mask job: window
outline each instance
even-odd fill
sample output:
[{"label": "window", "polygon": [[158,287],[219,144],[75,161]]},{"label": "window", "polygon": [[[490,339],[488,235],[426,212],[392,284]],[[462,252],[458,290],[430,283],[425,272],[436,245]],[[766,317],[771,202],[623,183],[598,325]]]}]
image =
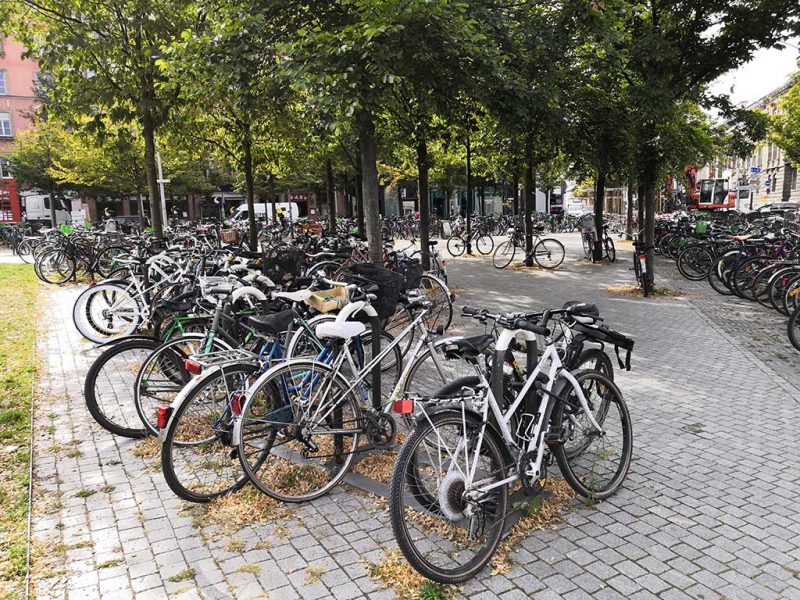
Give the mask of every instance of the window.
[{"label": "window", "polygon": [[8,95],[7,84],[7,72],[4,70],[0,70],[0,95]]},{"label": "window", "polygon": [[11,164],[6,158],[0,157],[0,178],[5,179],[12,179],[13,175],[10,168]]},{"label": "window", "polygon": [[8,112],[0,112],[0,138],[4,137],[8,138],[12,137],[12,129],[11,114]]}]

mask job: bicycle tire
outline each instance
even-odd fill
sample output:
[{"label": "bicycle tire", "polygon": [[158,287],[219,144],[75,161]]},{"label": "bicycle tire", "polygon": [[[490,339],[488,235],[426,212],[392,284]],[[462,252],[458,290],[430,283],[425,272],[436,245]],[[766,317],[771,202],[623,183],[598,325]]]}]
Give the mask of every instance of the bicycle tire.
[{"label": "bicycle tire", "polygon": [[614,243],[610,237],[606,237],[604,241],[605,252],[605,256],[608,260],[611,263],[615,262],[616,257],[616,253]]},{"label": "bicycle tire", "polygon": [[[126,396],[125,392],[125,386],[119,382],[127,374],[127,370],[123,368],[115,368],[113,376],[98,389],[98,380],[104,367],[112,360],[118,358],[121,354],[139,350],[144,355],[148,354],[160,345],[158,340],[151,338],[137,338],[119,341],[103,351],[92,364],[86,375],[84,383],[84,398],[90,414],[100,426],[114,434],[123,437],[138,439],[146,437],[147,430],[139,419],[133,404],[133,380]],[[111,391],[115,396],[114,401],[119,405],[122,417],[115,415],[106,408],[107,401],[99,399],[98,393],[101,389],[103,393]],[[130,400],[130,410],[123,404]],[[133,427],[133,422],[143,426]],[[119,384],[119,391],[115,388]]]},{"label": "bicycle tire", "polygon": [[511,240],[507,240],[500,243],[495,249],[492,260],[493,262],[493,266],[498,269],[504,269],[513,262],[514,257],[516,250],[516,244]]},{"label": "bicycle tire", "polygon": [[[576,460],[583,460],[586,450],[577,455],[568,455],[565,444],[559,443],[555,451],[557,462],[564,478],[573,490],[580,496],[593,500],[602,500],[608,498],[621,486],[627,475],[631,463],[633,448],[633,432],[629,412],[621,393],[614,382],[598,371],[581,371],[574,375],[581,389],[589,378],[593,379],[598,387],[604,390],[598,393],[611,393],[611,399],[604,397],[603,401],[609,401],[608,411],[600,424],[606,434],[589,433],[597,440],[605,440],[609,438],[609,433],[606,427],[612,418],[612,407],[616,407],[619,412],[621,429],[622,447],[619,465],[616,468],[610,482],[601,489],[590,489],[587,484],[589,477],[577,475],[574,466]],[[570,425],[575,422],[574,417],[565,417],[565,411],[572,410],[571,403],[558,400],[553,412],[552,421],[552,430],[561,432],[564,425]],[[569,384],[564,392],[571,396],[575,391]],[[593,465],[589,471],[593,478],[597,472]],[[587,424],[587,431],[592,427]],[[605,450],[602,454],[607,455]]]},{"label": "bicycle tire", "polygon": [[479,253],[484,256],[489,255],[493,251],[494,247],[494,242],[490,235],[482,234],[476,237],[475,246]]},{"label": "bicycle tire", "polygon": [[464,241],[459,235],[453,235],[449,238],[448,238],[446,246],[449,253],[454,257],[459,257],[464,253],[466,245]]},{"label": "bicycle tire", "polygon": [[[555,269],[563,263],[565,256],[565,248],[561,242],[553,238],[546,238],[539,241],[533,248],[534,260],[539,266],[545,269]],[[552,257],[550,262],[544,260],[543,258],[546,254],[547,257]]]},{"label": "bicycle tire", "polygon": [[[456,584],[464,582],[477,574],[491,559],[502,539],[508,500],[508,485],[497,486],[490,506],[499,519],[490,526],[487,541],[471,560],[464,565],[453,568],[443,568],[433,564],[423,556],[408,529],[408,515],[413,511],[419,512],[418,506],[425,511],[422,515],[426,520],[444,516],[438,505],[425,507],[414,498],[409,500],[408,506],[404,501],[404,486],[409,480],[409,470],[414,471],[419,465],[414,456],[417,447],[434,428],[450,425],[460,426],[465,421],[469,429],[465,434],[484,428],[477,418],[470,413],[463,422],[461,410],[449,410],[434,414],[429,421],[423,421],[413,431],[399,452],[390,481],[389,506],[391,524],[397,543],[406,560],[424,577],[443,584]],[[501,444],[492,428],[485,428],[482,449],[487,453],[490,464],[498,466],[497,470],[503,471],[504,457]],[[426,487],[423,499],[431,497]]]}]

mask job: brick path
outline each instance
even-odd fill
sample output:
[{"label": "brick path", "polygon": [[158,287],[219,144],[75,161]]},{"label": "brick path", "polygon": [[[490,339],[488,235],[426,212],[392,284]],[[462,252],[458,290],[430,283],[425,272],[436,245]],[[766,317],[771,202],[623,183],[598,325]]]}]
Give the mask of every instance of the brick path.
[{"label": "brick path", "polygon": [[[795,502],[800,493],[800,461],[796,456],[800,427],[800,357],[785,341],[784,320],[739,300],[722,299],[706,285],[671,282],[687,292],[686,297],[649,300],[607,294],[605,285],[631,282],[630,262],[611,266],[577,263],[579,240],[568,236],[568,263],[558,272],[499,272],[485,259],[456,259],[449,262],[450,280],[460,288],[458,303],[503,309],[535,309],[577,298],[598,303],[609,325],[636,337],[632,372],[617,375],[631,410],[635,435],[634,462],[624,489],[608,502],[590,507],[572,506],[557,530],[535,532],[523,542],[511,573],[491,577],[488,572],[464,586],[462,595],[478,598],[800,598],[800,521]],[[92,423],[82,399],[83,376],[96,352],[77,335],[69,317],[76,288],[48,290],[51,300],[45,318],[49,333],[38,345],[43,372],[39,385],[35,446],[35,589],[38,597],[103,598],[390,598],[394,596],[368,577],[364,561],[378,562],[393,542],[387,514],[374,499],[346,485],[319,500],[292,509],[292,517],[266,525],[248,526],[233,537],[196,525],[152,466],[154,459],[133,456],[134,442],[112,436]],[[317,582],[308,567],[324,571]]]}]

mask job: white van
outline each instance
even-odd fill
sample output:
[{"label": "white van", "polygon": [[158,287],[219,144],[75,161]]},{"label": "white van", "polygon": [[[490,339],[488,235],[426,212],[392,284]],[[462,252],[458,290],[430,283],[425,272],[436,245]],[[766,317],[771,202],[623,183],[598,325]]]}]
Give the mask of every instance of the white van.
[{"label": "white van", "polygon": [[[45,222],[49,225],[51,220],[50,204],[51,200],[49,194],[42,194],[35,192],[28,192],[22,194],[21,198],[23,207],[25,211],[25,217],[28,222]],[[56,224],[58,225],[71,222],[72,217],[71,212],[71,203],[69,199],[58,195],[54,196],[55,206]]]},{"label": "white van", "polygon": [[[276,211],[282,209],[288,220],[295,221],[299,218],[299,209],[297,204],[293,202],[280,202],[275,205]],[[272,203],[254,203],[256,220],[266,220],[271,221],[273,216]],[[238,206],[230,218],[233,221],[243,221],[248,219],[248,208],[246,202]]]}]

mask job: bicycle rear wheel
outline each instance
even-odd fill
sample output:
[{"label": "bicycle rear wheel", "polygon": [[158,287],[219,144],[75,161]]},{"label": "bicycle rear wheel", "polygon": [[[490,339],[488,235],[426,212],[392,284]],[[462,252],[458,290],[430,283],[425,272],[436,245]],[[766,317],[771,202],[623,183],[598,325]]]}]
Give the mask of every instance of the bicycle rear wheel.
[{"label": "bicycle rear wheel", "polygon": [[[457,584],[473,577],[489,562],[502,538],[508,502],[508,485],[501,485],[487,491],[467,490],[467,460],[477,468],[472,481],[486,483],[500,481],[505,472],[501,443],[492,428],[485,428],[474,416],[464,419],[460,410],[440,412],[417,427],[403,446],[396,461],[391,478],[389,504],[392,528],[401,551],[410,564],[422,575],[438,583]],[[483,431],[480,449],[476,451],[478,439]]]},{"label": "bicycle rear wheel", "polygon": [[535,246],[533,252],[536,263],[541,267],[547,269],[554,269],[561,265],[565,256],[565,250],[563,245],[560,241],[550,238],[540,240]]},{"label": "bicycle rear wheel", "polygon": [[428,299],[433,302],[433,306],[427,313],[424,318],[425,325],[431,331],[436,331],[439,326],[444,332],[449,328],[452,322],[453,314],[453,305],[449,290],[444,282],[433,276],[429,275],[422,275],[420,282],[420,288],[425,294]]},{"label": "bicycle rear wheel", "polygon": [[605,258],[611,263],[615,262],[616,257],[616,253],[614,243],[610,237],[605,237],[604,242]]},{"label": "bicycle rear wheel", "polygon": [[73,321],[76,327],[83,337],[95,343],[102,343],[116,337],[122,337],[132,334],[142,321],[141,308],[136,299],[127,288],[113,283],[103,283],[87,289],[77,298],[73,307]]}]

